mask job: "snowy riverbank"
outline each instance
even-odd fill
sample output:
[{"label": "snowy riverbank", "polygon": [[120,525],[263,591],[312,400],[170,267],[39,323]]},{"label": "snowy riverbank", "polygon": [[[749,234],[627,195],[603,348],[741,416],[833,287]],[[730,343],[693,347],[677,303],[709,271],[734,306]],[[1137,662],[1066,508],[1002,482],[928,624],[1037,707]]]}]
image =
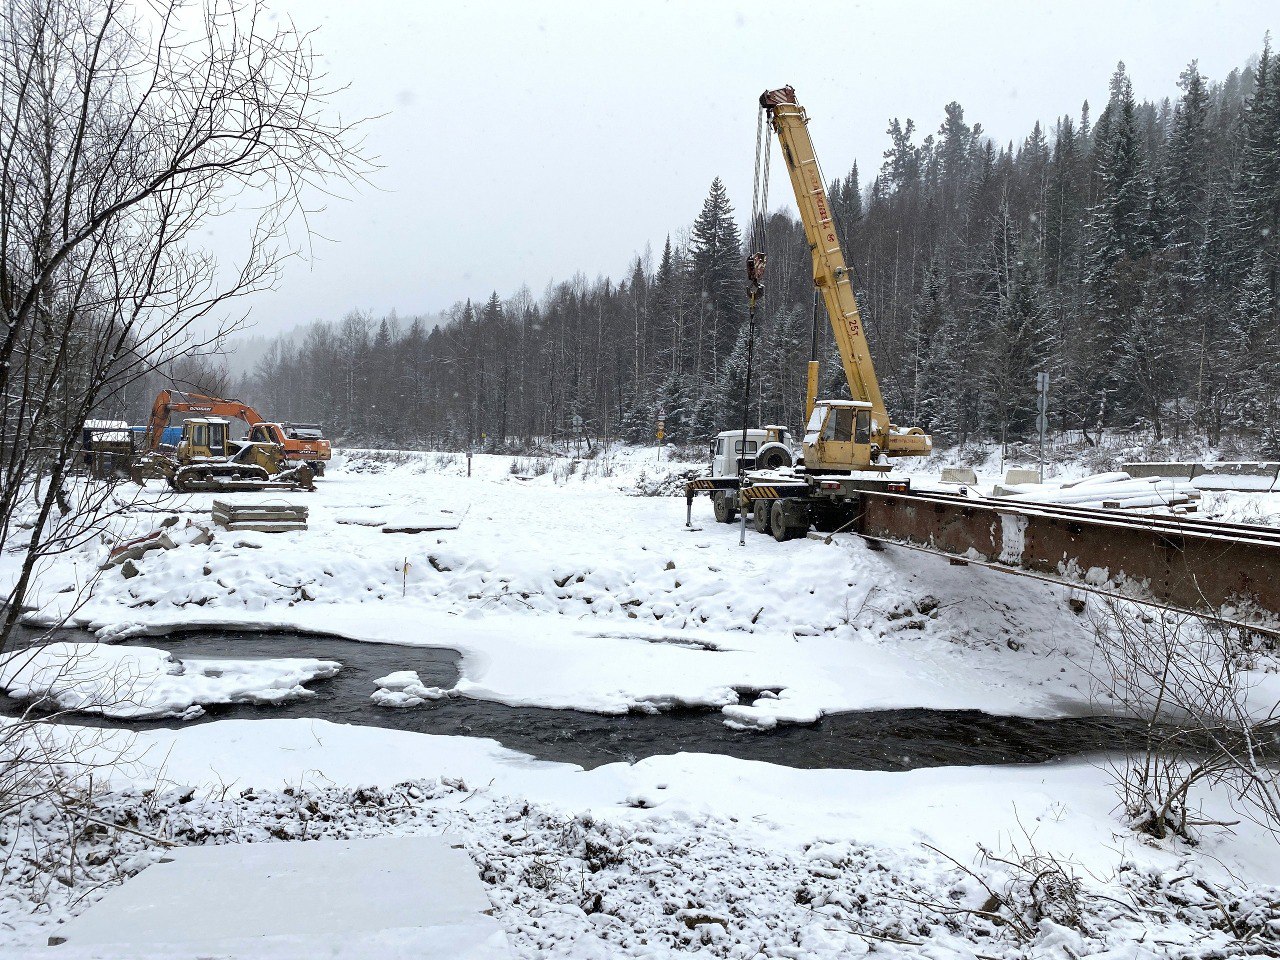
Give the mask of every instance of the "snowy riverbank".
[{"label": "snowy riverbank", "polygon": [[[9,926],[10,955],[47,934],[98,885],[140,869],[164,852],[141,834],[176,843],[264,842],[445,832],[462,837],[518,957],[668,957],[699,948],[716,957],[844,957],[874,951],[883,956],[948,958],[1211,957],[1236,949],[1227,922],[1265,951],[1277,940],[1274,840],[1250,823],[1191,848],[1177,842],[1157,843],[1131,834],[1113,817],[1114,797],[1103,768],[1085,762],[1022,768],[948,768],[908,773],[801,771],[727,758],[685,754],[583,771],[570,766],[532,762],[489,741],[380,731],[304,720],[232,721],[134,736],[112,778],[119,790],[97,796],[90,815],[138,831],[113,835],[91,829],[79,843],[88,865],[68,887],[7,881],[0,893],[0,919]],[[36,855],[64,823],[51,814],[21,834],[1,820],[12,848]],[[1050,887],[1036,895],[1029,882],[1039,874]],[[93,749],[113,757],[113,737]],[[1230,813],[1211,797],[1209,813]]]}]

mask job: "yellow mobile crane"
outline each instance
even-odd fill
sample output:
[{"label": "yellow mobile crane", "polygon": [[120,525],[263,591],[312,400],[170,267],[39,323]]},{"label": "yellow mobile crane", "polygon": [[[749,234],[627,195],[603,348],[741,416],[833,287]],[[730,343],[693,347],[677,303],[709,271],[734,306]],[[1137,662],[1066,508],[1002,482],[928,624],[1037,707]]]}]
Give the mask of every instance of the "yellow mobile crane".
[{"label": "yellow mobile crane", "polygon": [[[764,92],[758,101],[782,149],[812,257],[814,286],[822,294],[852,396],[852,400],[817,400],[818,362],[814,356],[808,365],[802,469],[797,471],[713,476],[691,481],[686,488],[690,524],[692,503],[697,493],[710,493],[717,522],[732,522],[741,510],[744,529],[748,512],[753,515],[755,528],[783,541],[804,534],[812,524],[827,531],[844,527],[856,517],[861,492],[871,490],[907,491],[910,482],[883,477],[890,468],[884,457],[920,456],[932,453],[932,438],[918,427],[901,427],[891,422],[880,389],[850,277],[834,224],[821,170],[808,132],[808,117],[796,99],[794,88],[789,86]],[[748,262],[748,293],[752,306],[761,292],[766,258],[762,250],[753,255]],[[764,194],[767,205],[768,147],[765,143]],[[757,155],[757,182],[762,160]]]},{"label": "yellow mobile crane", "polygon": [[814,285],[821,292],[841,357],[853,401],[817,401],[818,361],[811,358],[808,371],[804,457],[806,473],[890,469],[879,462],[881,453],[887,457],[928,455],[932,450],[932,439],[918,427],[902,428],[891,423],[876,376],[853,287],[833,221],[823,179],[808,130],[808,117],[796,99],[794,88],[790,86],[762,93],[760,100],[781,147],[812,256]]}]

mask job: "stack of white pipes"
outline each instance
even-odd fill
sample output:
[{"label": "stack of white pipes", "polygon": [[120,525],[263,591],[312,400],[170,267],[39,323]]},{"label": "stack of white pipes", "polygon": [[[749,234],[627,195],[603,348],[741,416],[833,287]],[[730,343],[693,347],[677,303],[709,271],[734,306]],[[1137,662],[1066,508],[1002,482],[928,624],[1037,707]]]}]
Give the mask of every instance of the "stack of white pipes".
[{"label": "stack of white pipes", "polygon": [[1156,477],[1134,479],[1126,472],[1112,472],[1091,476],[1050,489],[1037,485],[1026,485],[1009,489],[1012,497],[1022,502],[1035,503],[1050,503],[1097,508],[1112,506],[1122,509],[1140,509],[1188,504],[1200,498],[1200,491],[1188,481]]}]

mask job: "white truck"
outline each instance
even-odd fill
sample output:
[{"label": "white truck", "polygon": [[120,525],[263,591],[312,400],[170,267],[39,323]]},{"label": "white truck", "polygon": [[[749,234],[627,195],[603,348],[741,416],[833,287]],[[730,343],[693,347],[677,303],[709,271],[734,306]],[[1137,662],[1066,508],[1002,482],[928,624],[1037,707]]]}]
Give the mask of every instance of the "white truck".
[{"label": "white truck", "polygon": [[745,470],[776,470],[792,466],[795,461],[792,433],[786,427],[770,425],[761,429],[733,430],[722,431],[712,440],[710,449],[712,474],[722,476],[737,475],[740,467]]},{"label": "white truck", "polygon": [[765,427],[722,431],[710,442],[711,476],[715,478],[733,478],[733,489],[717,489],[711,494],[716,519],[721,522],[731,522],[738,512],[737,482],[740,472],[785,470],[792,467],[796,461],[793,436],[788,428],[777,425],[769,425]]}]

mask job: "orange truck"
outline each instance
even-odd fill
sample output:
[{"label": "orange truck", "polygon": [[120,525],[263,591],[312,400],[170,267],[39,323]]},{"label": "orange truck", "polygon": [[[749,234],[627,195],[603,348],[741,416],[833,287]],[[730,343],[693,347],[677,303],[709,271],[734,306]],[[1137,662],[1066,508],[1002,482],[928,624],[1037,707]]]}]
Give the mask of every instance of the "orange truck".
[{"label": "orange truck", "polygon": [[331,444],[323,436],[323,429],[318,424],[285,423],[266,421],[250,406],[238,400],[217,398],[171,390],[159,392],[154,402],[144,438],[143,451],[154,451],[158,446],[173,414],[191,413],[242,420],[249,425],[249,433],[244,439],[250,442],[274,443],[281,448],[286,461],[309,464],[316,476],[323,476],[325,464],[331,457]]}]

